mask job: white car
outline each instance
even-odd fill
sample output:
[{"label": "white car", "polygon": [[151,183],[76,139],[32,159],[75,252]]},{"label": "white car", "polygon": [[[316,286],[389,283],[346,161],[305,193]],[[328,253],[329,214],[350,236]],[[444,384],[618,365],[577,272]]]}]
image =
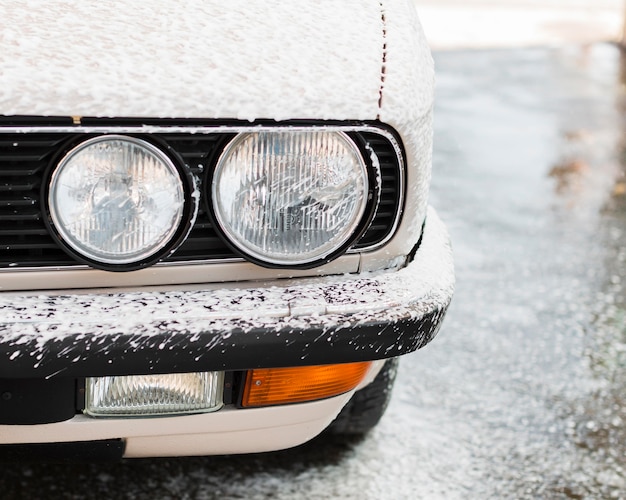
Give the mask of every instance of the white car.
[{"label": "white car", "polygon": [[424,346],[436,335],[453,293],[454,275],[449,239],[441,221],[427,202],[432,150],[433,63],[411,0],[171,1],[13,1],[0,4],[0,424],[0,455],[13,456],[108,458],[246,453],[281,449],[303,443],[329,427],[333,432],[364,433],[377,423],[388,402],[398,357]]}]

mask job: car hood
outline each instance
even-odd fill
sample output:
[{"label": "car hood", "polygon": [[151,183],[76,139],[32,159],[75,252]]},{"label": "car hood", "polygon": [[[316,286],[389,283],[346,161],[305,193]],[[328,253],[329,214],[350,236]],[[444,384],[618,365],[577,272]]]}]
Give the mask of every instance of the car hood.
[{"label": "car hood", "polygon": [[407,1],[367,2],[360,0],[293,0],[278,2],[263,0],[236,0],[229,2],[210,0],[173,1],[169,0],[104,1],[98,0],[48,0],[45,5],[25,0],[0,3],[0,16],[3,26],[0,32],[0,115],[216,118],[253,119],[379,119],[388,61],[386,9],[396,10]]}]

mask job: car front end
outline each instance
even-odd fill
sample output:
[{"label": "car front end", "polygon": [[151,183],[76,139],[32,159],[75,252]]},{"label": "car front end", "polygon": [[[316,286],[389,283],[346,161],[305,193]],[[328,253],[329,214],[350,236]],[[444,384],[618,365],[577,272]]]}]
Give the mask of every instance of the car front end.
[{"label": "car front end", "polygon": [[7,26],[0,41],[0,221],[0,451],[10,456],[33,454],[128,457],[223,454],[276,450],[305,442],[329,426],[349,401],[378,379],[389,361],[420,348],[435,337],[452,296],[454,277],[449,238],[435,211],[427,203],[431,164],[433,77],[432,61],[411,2],[284,2],[268,10],[266,1],[237,6],[197,1],[173,8],[169,2],[122,4],[55,0],[34,23],[26,7],[0,6]]}]

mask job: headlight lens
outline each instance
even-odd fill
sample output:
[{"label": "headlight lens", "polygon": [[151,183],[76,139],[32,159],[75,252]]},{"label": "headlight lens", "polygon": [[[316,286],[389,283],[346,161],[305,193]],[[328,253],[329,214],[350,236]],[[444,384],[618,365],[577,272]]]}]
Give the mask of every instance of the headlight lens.
[{"label": "headlight lens", "polygon": [[80,255],[97,262],[107,264],[126,264],[140,262],[154,255],[167,245],[178,229],[183,216],[185,197],[184,185],[180,173],[169,158],[157,148],[142,140],[125,136],[102,136],[85,141],[73,149],[61,160],[51,176],[48,199],[50,217],[63,242]]},{"label": "headlight lens", "polygon": [[228,146],[218,161],[212,182],[212,199],[215,216],[220,226],[232,243],[244,253],[264,263],[275,265],[301,265],[320,261],[341,249],[351,238],[359,226],[366,209],[369,185],[366,165],[356,145],[345,133],[324,131],[269,131],[265,132],[240,134]]}]

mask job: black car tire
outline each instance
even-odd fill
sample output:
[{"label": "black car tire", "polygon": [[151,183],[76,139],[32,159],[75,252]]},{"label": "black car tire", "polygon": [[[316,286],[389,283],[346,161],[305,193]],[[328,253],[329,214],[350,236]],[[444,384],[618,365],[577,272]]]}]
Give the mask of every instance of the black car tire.
[{"label": "black car tire", "polygon": [[373,382],[355,393],[350,400],[327,429],[328,433],[347,435],[363,435],[376,426],[384,414],[390,400],[400,358],[392,358],[387,360]]}]

